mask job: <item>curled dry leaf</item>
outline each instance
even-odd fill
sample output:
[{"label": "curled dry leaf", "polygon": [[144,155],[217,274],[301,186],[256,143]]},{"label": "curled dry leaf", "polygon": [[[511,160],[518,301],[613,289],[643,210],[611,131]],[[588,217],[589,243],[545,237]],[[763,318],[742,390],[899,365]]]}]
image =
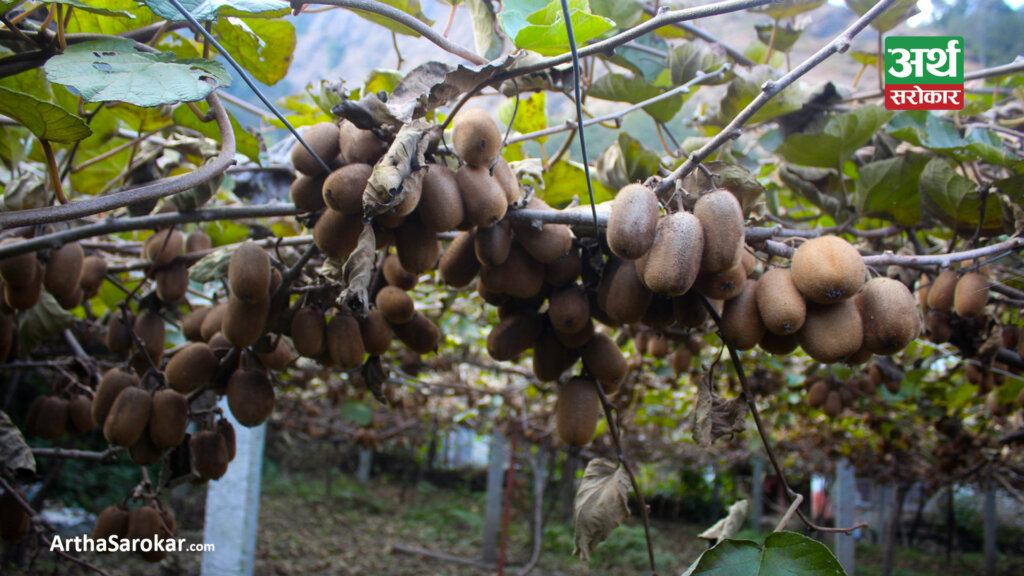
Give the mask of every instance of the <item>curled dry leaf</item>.
[{"label": "curled dry leaf", "polygon": [[697,536],[700,538],[713,541],[716,543],[732,538],[742,529],[749,510],[749,501],[745,499],[736,502],[729,508],[727,516],[721,519],[708,529]]},{"label": "curled dry leaf", "polygon": [[746,402],[739,398],[730,400],[716,395],[711,388],[711,372],[698,380],[698,396],[695,409],[693,437],[696,443],[703,447],[709,447],[714,441],[723,436],[740,433],[745,429]]},{"label": "curled dry leaf", "polygon": [[0,411],[0,471],[8,472],[20,479],[26,479],[36,476],[36,464],[31,450],[27,445],[21,431],[13,423],[5,412]]},{"label": "curled dry leaf", "polygon": [[423,178],[422,170],[426,165],[424,155],[429,143],[428,133],[432,126],[424,120],[415,120],[403,126],[399,131],[390,147],[384,156],[376,165],[363,194],[363,208],[364,218],[368,220],[373,217],[383,213],[402,202],[407,185],[416,185],[412,178]]},{"label": "curled dry leaf", "polygon": [[369,288],[373,278],[374,259],[376,248],[375,234],[372,226],[364,225],[359,237],[358,243],[356,248],[343,265],[340,279],[335,274],[334,279],[341,281],[343,289],[337,300],[338,304],[351,311],[356,318],[363,319],[368,314]]},{"label": "curled dry leaf", "polygon": [[574,501],[574,518],[575,548],[573,554],[588,562],[591,553],[629,514],[627,499],[630,482],[628,475],[620,465],[608,459],[596,458],[588,463]]}]

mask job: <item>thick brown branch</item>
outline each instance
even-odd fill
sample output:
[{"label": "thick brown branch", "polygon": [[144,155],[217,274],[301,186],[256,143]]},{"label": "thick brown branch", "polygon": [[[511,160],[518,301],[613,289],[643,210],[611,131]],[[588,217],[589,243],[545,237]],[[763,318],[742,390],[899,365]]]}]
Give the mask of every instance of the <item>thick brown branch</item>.
[{"label": "thick brown branch", "polygon": [[89,461],[94,461],[108,463],[113,463],[117,461],[117,455],[125,451],[125,447],[113,446],[102,452],[88,451],[61,448],[57,447],[47,448],[32,448],[33,456],[40,457],[62,459],[71,459]]}]

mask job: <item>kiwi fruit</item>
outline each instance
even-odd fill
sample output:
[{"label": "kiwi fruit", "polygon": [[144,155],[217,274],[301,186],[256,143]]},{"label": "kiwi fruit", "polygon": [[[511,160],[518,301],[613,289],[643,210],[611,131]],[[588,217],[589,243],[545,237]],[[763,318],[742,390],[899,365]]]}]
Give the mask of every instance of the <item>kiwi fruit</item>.
[{"label": "kiwi fruit", "polygon": [[668,328],[674,323],[674,314],[672,298],[659,294],[654,294],[646,310],[642,319],[642,323],[651,328],[660,330]]},{"label": "kiwi fruit", "polygon": [[582,349],[581,354],[584,366],[588,372],[605,386],[605,390],[609,392],[609,386],[617,386],[618,381],[627,373],[627,363],[619,348],[611,337],[604,333],[599,332],[594,334]]},{"label": "kiwi fruit", "polygon": [[[397,217],[404,217],[410,215],[418,206],[422,192],[422,172],[415,172],[411,177],[407,178],[402,182],[401,189],[401,199],[390,208],[389,212],[393,214]],[[396,198],[391,201],[395,202]]]},{"label": "kiwi fruit", "polygon": [[[484,302],[493,306],[500,306],[509,301],[510,297],[487,287],[482,278],[479,278],[476,284],[476,290],[478,295]],[[475,262],[475,254],[473,257]]]},{"label": "kiwi fruit", "polygon": [[481,268],[481,278],[489,290],[507,295],[515,298],[528,299],[536,295],[542,290],[544,283],[544,266],[534,259],[518,244],[514,244],[505,262],[499,266]]},{"label": "kiwi fruit", "polygon": [[496,161],[502,145],[502,136],[499,128],[488,112],[479,108],[471,108],[463,110],[457,114],[452,124],[452,142],[455,153],[470,166],[488,169]]},{"label": "kiwi fruit", "polygon": [[693,214],[685,212],[677,212],[659,219],[655,239],[649,252],[637,261],[637,270],[641,279],[650,290],[674,296],[684,294],[693,286],[700,268],[700,259],[703,249],[703,233],[700,223]]},{"label": "kiwi fruit", "polygon": [[270,301],[265,294],[262,299],[247,302],[231,294],[229,297],[221,328],[221,332],[227,340],[236,346],[247,347],[257,342],[262,334],[269,311]]},{"label": "kiwi fruit", "polygon": [[758,284],[758,280],[748,279],[745,283],[740,295],[735,298],[726,301],[721,317],[720,331],[724,340],[739,350],[749,350],[759,343],[766,329],[758,312],[756,293]]},{"label": "kiwi fruit", "polygon": [[930,341],[937,344],[948,342],[952,336],[952,328],[949,322],[948,313],[936,309],[932,309],[928,311],[925,319],[926,333]]},{"label": "kiwi fruit", "polygon": [[361,129],[348,122],[340,124],[339,141],[341,154],[346,163],[363,163],[373,165],[384,155],[388,148],[388,144],[376,136],[373,131]]},{"label": "kiwi fruit", "polygon": [[25,286],[17,286],[7,283],[4,287],[4,299],[9,306],[16,310],[27,310],[32,308],[38,303],[41,296],[43,286],[44,270],[42,263],[37,260],[35,263],[36,272],[31,283]]},{"label": "kiwi fruit", "polygon": [[85,257],[83,261],[82,270],[79,282],[85,293],[85,296],[88,300],[97,295],[103,280],[106,277],[108,266],[105,260],[99,256],[93,255]]},{"label": "kiwi fruit", "polygon": [[228,382],[227,397],[229,407],[234,418],[243,426],[252,427],[260,425],[269,418],[274,408],[275,396],[273,385],[265,372],[258,370],[248,370],[238,369],[233,373]]},{"label": "kiwi fruit", "polygon": [[164,449],[156,445],[153,441],[150,434],[150,427],[147,423],[144,430],[135,443],[128,447],[128,454],[133,463],[143,466],[149,466],[159,461],[162,457],[164,453]]},{"label": "kiwi fruit", "polygon": [[876,277],[867,282],[863,288],[855,297],[855,302],[860,311],[863,327],[863,346],[872,353],[882,355],[891,355],[905,348],[918,334],[918,321],[916,303],[914,297],[906,286],[897,280],[885,277]]},{"label": "kiwi fruit", "polygon": [[437,265],[441,250],[440,244],[435,233],[426,228],[421,221],[415,218],[407,218],[400,227],[395,229],[395,247],[402,268],[413,274],[421,274],[432,269]]},{"label": "kiwi fruit", "polygon": [[685,347],[679,347],[673,355],[671,363],[676,378],[678,378],[690,370],[692,363],[693,354]]},{"label": "kiwi fruit", "polygon": [[635,260],[647,253],[653,245],[658,222],[659,204],[656,196],[651,188],[638,184],[630,184],[620,189],[614,200],[606,231],[609,248],[618,257],[627,260]]},{"label": "kiwi fruit", "polygon": [[[846,357],[843,361],[846,364],[850,366],[857,366],[865,363],[873,358],[874,354],[866,345],[862,345],[861,349],[852,355]],[[865,339],[867,338],[867,334],[865,331]]]},{"label": "kiwi fruit", "polygon": [[707,320],[709,316],[707,311],[702,302],[703,296],[695,290],[690,290],[686,294],[672,298],[673,314],[676,323],[685,328],[697,328],[703,325]]},{"label": "kiwi fruit", "polygon": [[415,303],[408,293],[394,286],[386,286],[378,292],[375,300],[377,307],[388,322],[392,324],[401,324],[409,321],[415,312]]},{"label": "kiwi fruit", "polygon": [[554,290],[549,299],[549,318],[556,331],[573,335],[583,329],[590,317],[590,307],[588,298],[582,287],[577,284],[573,284]]},{"label": "kiwi fruit", "polygon": [[56,302],[65,310],[71,310],[79,306],[84,299],[84,291],[76,285],[73,291],[63,295],[56,295],[55,298]]},{"label": "kiwi fruit", "polygon": [[316,357],[320,354],[324,346],[326,323],[323,311],[313,307],[302,307],[296,311],[292,318],[291,329],[290,333],[297,353],[308,358]]},{"label": "kiwi fruit", "polygon": [[827,394],[822,406],[822,411],[830,418],[834,419],[841,413],[843,406],[842,396],[838,390],[830,390]]},{"label": "kiwi fruit", "polygon": [[779,335],[768,330],[766,330],[759,343],[760,348],[769,354],[778,355],[787,355],[795,351],[798,346],[798,342],[794,334]]},{"label": "kiwi fruit", "polygon": [[185,338],[192,342],[203,341],[201,330],[202,323],[208,313],[210,312],[211,308],[206,306],[201,306],[193,309],[190,313],[186,315],[182,321],[182,333]]},{"label": "kiwi fruit", "polygon": [[[164,522],[158,510],[149,506],[142,506],[131,511],[128,524],[127,539],[132,540],[150,540],[156,537],[165,538],[170,536],[163,527]],[[144,560],[152,563],[161,561],[167,554],[166,549],[153,547],[148,551],[142,551],[140,546],[139,553]]]},{"label": "kiwi fruit", "polygon": [[586,345],[595,334],[594,325],[593,321],[588,318],[582,329],[574,333],[565,333],[555,330],[555,336],[563,346],[572,349],[580,348]]},{"label": "kiwi fruit", "polygon": [[180,261],[174,261],[169,265],[159,269],[154,272],[154,277],[156,285],[156,294],[158,299],[163,302],[171,304],[179,302],[185,298],[189,285],[189,281],[188,268],[184,262]]},{"label": "kiwi fruit", "polygon": [[133,345],[130,326],[134,326],[135,318],[130,310],[126,312],[121,308],[112,310],[107,320],[106,329],[105,342],[108,349],[117,354],[122,354],[129,351]]},{"label": "kiwi fruit", "polygon": [[111,536],[117,536],[122,539],[127,536],[130,514],[127,508],[120,505],[112,505],[104,508],[98,516],[92,532],[92,538],[95,540],[105,540]]},{"label": "kiwi fruit", "polygon": [[449,245],[442,255],[438,267],[441,277],[446,284],[459,288],[469,285],[476,276],[480,270],[480,265],[475,252],[475,237],[478,230],[474,229],[459,233]]},{"label": "kiwi fruit", "polygon": [[206,315],[202,321],[200,327],[200,333],[202,340],[209,342],[213,336],[221,331],[224,317],[227,312],[227,303],[221,302],[213,306]]},{"label": "kiwi fruit", "polygon": [[522,196],[522,192],[520,188],[518,179],[505,159],[499,156],[492,169],[494,176],[505,193],[508,205],[511,205],[521,200]]},{"label": "kiwi fruit", "polygon": [[346,164],[330,173],[323,182],[322,189],[322,199],[327,206],[334,210],[348,214],[363,215],[363,193],[373,172],[373,167],[368,164],[360,163]]},{"label": "kiwi fruit", "polygon": [[33,415],[33,426],[26,426],[31,434],[46,440],[56,440],[65,434],[67,430],[68,412],[69,403],[66,399],[56,396],[39,396],[30,408]]},{"label": "kiwi fruit", "polygon": [[166,335],[164,322],[162,318],[154,312],[150,311],[145,311],[136,317],[133,326],[135,335],[144,348],[144,352],[148,355],[154,365],[159,366],[161,360],[164,352],[165,339]]},{"label": "kiwi fruit", "polygon": [[[542,224],[538,227],[535,222],[525,221],[519,221],[512,224],[517,240],[532,257],[542,264],[549,264],[555,262],[572,248],[573,236],[569,226],[562,224],[548,223]],[[526,205],[527,209],[549,212],[555,212],[552,208],[534,195]]]},{"label": "kiwi fruit", "polygon": [[809,304],[805,323],[796,334],[797,340],[804,351],[812,358],[823,363],[833,363],[855,354],[861,349],[864,340],[862,320],[858,308],[852,299],[846,299],[830,305]]},{"label": "kiwi fruit", "polygon": [[183,253],[184,249],[184,237],[179,230],[171,228],[166,228],[156,232],[148,237],[144,243],[143,252],[144,256],[156,267],[160,267],[168,265],[172,260]]},{"label": "kiwi fruit", "polygon": [[331,122],[321,122],[311,126],[302,133],[302,138],[316,155],[311,154],[301,142],[296,141],[291,150],[291,162],[296,170],[308,176],[316,176],[324,172],[324,166],[317,160],[317,155],[326,164],[331,164],[338,156],[340,152],[339,135],[339,127]]},{"label": "kiwi fruit", "polygon": [[661,332],[652,332],[646,340],[645,345],[647,355],[660,359],[664,358],[668,355],[669,351],[668,339]]},{"label": "kiwi fruit", "polygon": [[489,172],[487,168],[476,168],[469,165],[463,165],[456,173],[456,180],[463,202],[466,219],[473,225],[483,228],[492,226],[503,218],[507,210],[508,205],[507,198],[499,183]]},{"label": "kiwi fruit", "polygon": [[136,386],[125,387],[117,396],[103,424],[104,436],[110,443],[121,446],[132,446],[143,432],[150,417],[152,405],[152,397],[148,392]]},{"label": "kiwi fruit", "polygon": [[270,339],[272,348],[266,351],[257,351],[256,356],[260,363],[266,370],[275,371],[280,371],[286,368],[288,364],[292,361],[294,354],[286,339],[279,336]]},{"label": "kiwi fruit", "polygon": [[46,265],[43,282],[45,289],[56,297],[69,295],[78,288],[84,259],[84,251],[78,242],[70,242],[53,251]]},{"label": "kiwi fruit", "polygon": [[538,338],[534,346],[532,366],[534,375],[542,382],[555,381],[574,364],[577,356],[572,351],[561,344],[558,340],[553,330],[545,329]]},{"label": "kiwi fruit", "polygon": [[139,386],[139,380],[136,375],[120,368],[115,367],[105,372],[96,391],[92,401],[92,417],[97,425],[103,425],[116,399],[123,390],[130,387]]},{"label": "kiwi fruit", "polygon": [[323,209],[326,205],[324,199],[323,190],[327,175],[325,172],[317,176],[310,176],[300,173],[292,183],[289,190],[289,196],[293,204],[299,209],[305,212],[314,212]]},{"label": "kiwi fruit", "polygon": [[955,286],[954,295],[954,309],[957,315],[964,318],[975,318],[983,316],[988,299],[989,283],[988,278],[982,274],[975,272],[970,272],[960,277]]},{"label": "kiwi fruit", "polygon": [[27,536],[31,529],[31,517],[20,504],[19,499],[12,491],[4,490],[0,495],[0,539],[6,542],[19,542]]},{"label": "kiwi fruit", "polygon": [[582,270],[582,262],[578,248],[573,248],[551,263],[545,264],[545,283],[555,287],[562,286],[574,282],[580,277]]},{"label": "kiwi fruit", "polygon": [[271,266],[269,257],[263,249],[251,241],[247,241],[237,248],[230,257],[228,269],[228,278],[232,295],[247,302],[251,302],[267,298],[271,280]]},{"label": "kiwi fruit", "polygon": [[365,349],[358,323],[354,317],[342,314],[335,314],[327,324],[325,334],[326,338],[325,343],[328,351],[333,362],[342,369],[352,369],[362,365],[365,355]]},{"label": "kiwi fruit", "polygon": [[92,416],[92,400],[87,396],[83,394],[74,394],[68,402],[67,413],[67,431],[75,435],[80,435],[85,433],[96,427],[96,423]]},{"label": "kiwi fruit", "polygon": [[511,224],[504,220],[494,226],[478,229],[475,234],[474,245],[474,252],[479,263],[484,266],[499,266],[507,260],[513,243]]},{"label": "kiwi fruit", "polygon": [[701,269],[706,272],[721,272],[742,264],[740,257],[743,250],[745,234],[743,211],[735,195],[726,190],[719,189],[701,196],[694,205],[693,213],[700,222],[704,233],[704,241],[701,262]]},{"label": "kiwi fruit", "polygon": [[955,270],[945,269],[937,276],[928,289],[927,298],[927,307],[942,311],[946,311],[953,307],[955,299],[955,290],[959,278]]},{"label": "kiwi fruit", "polygon": [[722,300],[727,300],[737,297],[742,290],[747,276],[746,271],[741,262],[737,262],[734,266],[726,270],[713,272],[702,270],[698,275],[694,285],[695,290],[711,299]]},{"label": "kiwi fruit", "polygon": [[221,478],[226,472],[230,460],[228,450],[227,441],[223,435],[214,430],[203,430],[191,436],[190,443],[193,469],[202,481]]},{"label": "kiwi fruit", "polygon": [[183,394],[189,394],[207,383],[213,378],[218,365],[218,361],[212,349],[208,344],[201,342],[195,342],[187,345],[176,352],[167,364],[164,372],[167,383],[176,391]]},{"label": "kiwi fruit", "polygon": [[[0,276],[8,286],[23,287],[33,284],[36,280],[37,268],[37,259],[35,253],[30,252],[0,259]],[[0,246],[16,244],[24,240],[23,238],[13,237],[0,241]]]},{"label": "kiwi fruit", "polygon": [[215,423],[214,430],[225,440],[227,448],[228,460],[233,461],[236,455],[237,446],[236,435],[233,425],[228,420],[221,418]]},{"label": "kiwi fruit", "polygon": [[184,440],[188,421],[188,400],[185,395],[174,390],[168,389],[162,389],[153,393],[151,413],[149,424],[149,435],[153,444],[160,448],[171,448],[177,446]]},{"label": "kiwi fruit", "polygon": [[346,260],[358,244],[359,237],[362,231],[363,223],[359,214],[348,214],[331,209],[327,209],[320,216],[313,228],[313,236],[314,242],[323,253],[332,259],[341,260]]},{"label": "kiwi fruit", "polygon": [[374,309],[368,312],[367,316],[363,319],[359,320],[361,336],[367,353],[374,356],[380,356],[387,352],[394,335],[392,330],[380,310]]},{"label": "kiwi fruit", "polygon": [[441,335],[440,329],[428,318],[417,311],[408,322],[393,326],[395,336],[413,351],[419,354],[425,354],[434,350],[440,341]]},{"label": "kiwi fruit", "polygon": [[758,286],[756,296],[758,312],[767,330],[778,335],[786,335],[793,334],[801,328],[806,318],[806,302],[793,281],[791,272],[787,269],[781,268],[773,268],[764,273],[758,281]]},{"label": "kiwi fruit", "polygon": [[816,378],[808,389],[807,398],[808,405],[814,408],[819,408],[824,404],[826,399],[829,394],[831,388],[827,380],[823,378]]},{"label": "kiwi fruit", "polygon": [[511,360],[534,346],[541,334],[544,324],[541,315],[523,310],[522,312],[510,315],[500,321],[489,333],[486,340],[487,351],[492,358],[499,361]]},{"label": "kiwi fruit", "polygon": [[201,229],[195,229],[186,236],[185,245],[185,253],[193,253],[204,252],[212,249],[212,239],[206,232]]},{"label": "kiwi fruit", "polygon": [[563,443],[569,446],[583,446],[589,443],[594,437],[599,416],[600,404],[600,399],[593,381],[588,379],[574,378],[567,382],[559,389],[556,407],[556,425],[559,437]]},{"label": "kiwi fruit", "polygon": [[845,240],[833,235],[825,235],[805,242],[796,250],[792,259],[791,273],[794,284],[807,300],[820,304],[831,304],[850,298],[862,287],[865,281],[866,267],[860,254],[854,246]]},{"label": "kiwi fruit", "polygon": [[598,287],[597,300],[598,307],[606,313],[610,320],[618,324],[631,324],[641,320],[650,304],[653,294],[641,281],[636,262],[615,258],[610,260],[606,266],[600,283]]},{"label": "kiwi fruit", "polygon": [[418,276],[410,273],[402,267],[399,258],[396,254],[389,254],[385,259],[382,266],[382,272],[385,279],[388,284],[407,291],[413,289],[418,282]]},{"label": "kiwi fruit", "polygon": [[465,217],[463,202],[456,179],[454,171],[442,164],[429,164],[422,180],[418,209],[419,216],[425,226],[433,232],[442,232],[452,230],[461,224]]}]

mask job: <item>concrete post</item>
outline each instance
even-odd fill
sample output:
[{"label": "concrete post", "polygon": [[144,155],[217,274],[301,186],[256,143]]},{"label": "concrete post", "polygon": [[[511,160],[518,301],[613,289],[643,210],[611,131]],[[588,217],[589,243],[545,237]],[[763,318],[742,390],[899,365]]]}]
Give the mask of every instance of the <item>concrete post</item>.
[{"label": "concrete post", "polygon": [[751,505],[748,517],[750,527],[754,530],[759,532],[761,530],[763,507],[764,482],[765,461],[760,457],[753,457],[751,460],[752,467],[751,488]]},{"label": "concrete post", "polygon": [[370,449],[360,447],[358,455],[359,459],[357,473],[357,481],[362,485],[366,485],[369,481],[372,467],[373,451]]},{"label": "concrete post", "polygon": [[490,447],[485,508],[484,532],[482,542],[482,553],[483,561],[489,563],[495,563],[497,559],[498,540],[501,522],[503,488],[505,467],[509,459],[507,440],[500,430],[495,429],[492,436]]},{"label": "concrete post", "polygon": [[997,531],[996,496],[996,491],[990,487],[983,493],[983,530],[984,572],[985,576],[995,576],[996,572],[995,563],[996,563]]},{"label": "concrete post", "polygon": [[[855,510],[858,497],[856,490],[856,486],[854,470],[847,459],[841,459],[836,466],[836,475],[834,486],[833,506],[836,526],[849,526],[855,523]],[[835,554],[840,563],[848,574],[855,574],[855,561],[854,563],[855,541],[853,536],[837,533],[835,537]]]}]

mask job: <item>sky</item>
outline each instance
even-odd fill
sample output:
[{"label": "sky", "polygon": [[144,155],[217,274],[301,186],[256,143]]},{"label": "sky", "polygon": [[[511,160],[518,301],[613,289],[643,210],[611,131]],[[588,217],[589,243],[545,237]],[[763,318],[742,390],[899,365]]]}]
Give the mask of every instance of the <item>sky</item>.
[{"label": "sky", "polygon": [[[932,16],[933,5],[931,0],[919,0],[918,7],[921,11],[921,13],[907,21],[910,26],[916,26],[930,21]],[[1016,9],[1024,5],[1024,0],[1004,0],[1008,5]],[[829,0],[829,3],[835,5],[845,5],[844,0]]]}]

